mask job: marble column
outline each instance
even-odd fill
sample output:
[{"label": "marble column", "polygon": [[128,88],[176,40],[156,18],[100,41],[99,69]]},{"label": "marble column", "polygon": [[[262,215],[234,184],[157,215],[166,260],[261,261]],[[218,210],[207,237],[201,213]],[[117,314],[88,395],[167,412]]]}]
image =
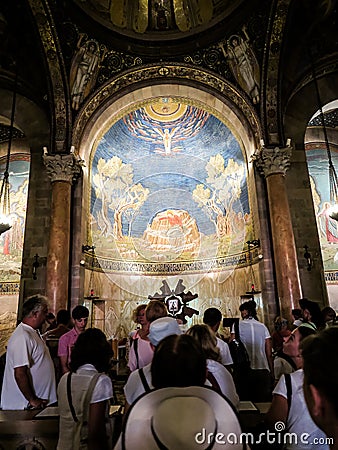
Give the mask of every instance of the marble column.
[{"label": "marble column", "polygon": [[52,197],[49,244],[47,257],[46,278],[46,294],[49,300],[50,306],[50,310],[55,313],[60,309],[67,309],[68,304],[69,286],[70,235],[71,186],[81,173],[81,162],[73,154],[59,155],[61,154],[51,155],[45,153],[43,157],[44,163],[52,184]]},{"label": "marble column", "polygon": [[262,146],[259,152],[253,158],[257,168],[264,176],[266,180],[272,236],[275,268],[280,310],[283,317],[292,320],[291,311],[293,308],[298,307],[298,301],[301,297],[301,286],[299,273],[297,256],[285,180],[285,175],[290,165],[291,149],[293,148],[289,145],[283,148],[267,148]]}]

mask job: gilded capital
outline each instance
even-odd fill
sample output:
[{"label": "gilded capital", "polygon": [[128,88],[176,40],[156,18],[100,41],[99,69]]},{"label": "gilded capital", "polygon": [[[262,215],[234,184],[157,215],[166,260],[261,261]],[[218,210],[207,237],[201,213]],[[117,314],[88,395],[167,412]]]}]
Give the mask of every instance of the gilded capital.
[{"label": "gilded capital", "polygon": [[287,145],[286,147],[280,148],[281,147],[268,148],[262,145],[260,150],[255,153],[252,158],[258,170],[266,177],[270,175],[277,174],[281,174],[285,176],[286,172],[290,166],[290,162],[292,151],[292,145]]},{"label": "gilded capital", "polygon": [[81,168],[83,164],[83,161],[78,159],[74,154],[59,154],[51,155],[46,152],[43,156],[43,160],[48,174],[50,178],[52,183],[58,181],[67,182],[71,184],[80,176],[81,172]]}]

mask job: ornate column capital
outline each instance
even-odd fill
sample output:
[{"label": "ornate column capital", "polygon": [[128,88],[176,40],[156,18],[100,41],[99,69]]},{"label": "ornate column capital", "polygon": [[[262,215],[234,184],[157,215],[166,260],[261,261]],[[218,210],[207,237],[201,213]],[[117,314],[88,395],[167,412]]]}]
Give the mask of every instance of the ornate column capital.
[{"label": "ornate column capital", "polygon": [[48,174],[50,178],[52,183],[58,181],[67,182],[70,184],[77,180],[81,173],[81,168],[83,165],[83,161],[77,158],[73,153],[69,154],[59,154],[51,155],[45,152],[44,151],[43,160]]},{"label": "ornate column capital", "polygon": [[252,158],[258,170],[266,177],[270,175],[277,174],[281,174],[285,176],[286,172],[290,166],[290,162],[292,151],[292,145],[289,139],[286,147],[282,148],[278,147],[270,148],[265,147],[263,143],[260,150],[255,153]]}]

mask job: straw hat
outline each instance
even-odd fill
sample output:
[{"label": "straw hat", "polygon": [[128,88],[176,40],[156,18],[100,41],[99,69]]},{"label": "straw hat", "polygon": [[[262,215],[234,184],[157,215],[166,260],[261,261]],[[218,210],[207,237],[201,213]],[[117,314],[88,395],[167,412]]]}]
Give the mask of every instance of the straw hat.
[{"label": "straw hat", "polygon": [[231,404],[222,396],[210,388],[197,386],[173,388],[173,387],[158,389],[145,394],[134,403],[129,410],[122,431],[118,448],[129,450],[210,450],[230,449],[235,450],[243,449],[243,445],[239,443],[241,430],[237,415]]}]

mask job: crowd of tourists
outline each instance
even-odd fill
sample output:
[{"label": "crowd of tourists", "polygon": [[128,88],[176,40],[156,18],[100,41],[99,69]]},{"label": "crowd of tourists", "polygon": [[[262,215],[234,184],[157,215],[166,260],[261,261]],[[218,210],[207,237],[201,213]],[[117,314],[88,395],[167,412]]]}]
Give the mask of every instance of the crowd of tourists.
[{"label": "crowd of tourists", "polygon": [[[115,400],[111,370],[113,358],[112,345],[101,330],[87,327],[89,310],[80,304],[74,308],[71,315],[65,310],[58,311],[56,318],[48,312],[48,300],[39,294],[24,301],[21,320],[8,342],[1,395],[1,409],[6,410],[40,409],[57,404],[60,418],[57,450],[158,449],[241,449],[248,448],[323,449],[338,449],[338,365],[337,361],[338,331],[335,311],[328,306],[321,311],[317,303],[306,299],[299,299],[299,310],[293,310],[293,323],[280,316],[276,317],[271,332],[257,317],[256,304],[252,299],[243,303],[239,307],[241,319],[233,319],[227,336],[222,335],[223,321],[222,312],[213,306],[204,311],[203,321],[187,329],[169,314],[164,302],[156,300],[138,306],[134,312],[135,329],[129,335],[127,359],[128,375],[123,389],[125,401],[122,429],[115,435],[109,411]],[[269,432],[283,431],[278,443],[260,439],[243,442],[241,424],[238,412],[241,401],[268,402],[270,406],[257,430],[265,436]],[[58,343],[53,347],[45,344],[49,341]],[[284,424],[279,431],[276,424]]]}]

